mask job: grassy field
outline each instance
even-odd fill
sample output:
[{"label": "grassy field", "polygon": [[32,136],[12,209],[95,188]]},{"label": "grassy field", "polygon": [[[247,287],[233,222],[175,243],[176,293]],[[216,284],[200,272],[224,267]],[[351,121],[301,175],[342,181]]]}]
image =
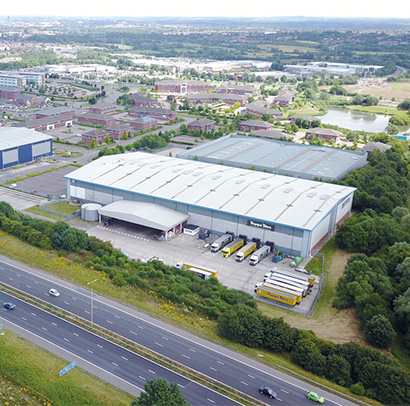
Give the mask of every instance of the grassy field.
[{"label": "grassy field", "polygon": [[[144,291],[130,287],[121,288],[114,286],[105,274],[84,267],[71,260],[62,257],[58,258],[54,253],[41,250],[30,246],[13,237],[3,233],[0,237],[0,254],[6,255],[13,259],[26,263],[33,267],[39,268],[82,286],[91,280],[98,278],[97,282],[93,285],[96,292],[134,306],[156,317],[237,351],[273,367],[285,368],[285,372],[290,372],[303,379],[312,380],[346,394],[351,395],[350,391],[324,379],[319,378],[305,371],[291,363],[287,355],[281,355],[258,349],[252,349],[221,339],[217,334],[217,327],[216,323],[185,312],[168,302],[162,302]],[[260,311],[273,317],[284,317],[285,321],[295,327],[313,331],[320,337],[330,339],[336,342],[343,342],[353,339],[358,339],[357,334],[353,334],[358,325],[352,312],[340,312],[331,307],[331,302],[338,277],[342,274],[348,255],[336,249],[333,239],[323,249],[328,265],[326,275],[326,285],[316,310],[311,318],[306,317],[263,304],[259,304]],[[83,386],[74,388],[80,395],[85,397],[94,395],[83,393]],[[378,405],[377,402],[365,399],[368,403]],[[44,393],[49,397],[48,390],[44,389]],[[104,404],[122,404],[113,402]],[[85,405],[99,403],[81,403]],[[61,368],[59,363],[55,368]],[[37,354],[37,350],[31,352]],[[33,361],[29,360],[30,366]]]},{"label": "grassy field", "polygon": [[34,206],[24,210],[24,211],[53,220],[59,221],[63,219],[65,216],[47,212],[43,210],[41,210],[38,206]]},{"label": "grassy field", "polygon": [[[38,405],[49,406],[53,405],[64,406],[80,405],[99,406],[109,405],[128,406],[134,398],[99,379],[76,367],[61,377],[59,375],[59,371],[68,365],[68,362],[38,347],[24,339],[19,339],[18,335],[5,329],[5,334],[0,337],[0,350],[2,381],[1,398],[4,402],[3,405]],[[13,389],[10,393],[10,384]]]}]

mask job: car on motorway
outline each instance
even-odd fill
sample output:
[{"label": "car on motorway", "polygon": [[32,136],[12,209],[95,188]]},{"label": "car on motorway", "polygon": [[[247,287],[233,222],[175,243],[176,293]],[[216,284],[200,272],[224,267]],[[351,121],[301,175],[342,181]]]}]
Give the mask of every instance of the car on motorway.
[{"label": "car on motorway", "polygon": [[13,310],[15,308],[15,304],[14,304],[11,302],[5,302],[3,305],[4,308],[9,310]]},{"label": "car on motorway", "polygon": [[49,293],[51,296],[58,297],[60,296],[60,292],[56,289],[52,288],[49,291]]},{"label": "car on motorway", "polygon": [[273,391],[273,390],[266,386],[260,386],[259,390],[261,394],[265,394],[269,396],[270,398],[275,399],[277,398],[277,393]]},{"label": "car on motorway", "polygon": [[307,395],[306,395],[308,399],[312,400],[317,403],[323,404],[325,399],[321,396],[316,393],[311,391],[312,392],[307,393]]}]

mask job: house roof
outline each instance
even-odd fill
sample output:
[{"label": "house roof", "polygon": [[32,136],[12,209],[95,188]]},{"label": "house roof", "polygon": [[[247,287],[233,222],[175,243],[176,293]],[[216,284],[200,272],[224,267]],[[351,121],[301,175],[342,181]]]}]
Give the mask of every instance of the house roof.
[{"label": "house roof", "polygon": [[269,128],[273,127],[273,124],[271,123],[260,120],[255,120],[249,119],[251,120],[247,120],[240,123],[240,125],[253,126],[255,126]]},{"label": "house roof", "polygon": [[369,142],[369,143],[364,146],[363,146],[362,150],[367,152],[371,152],[375,150],[376,149],[382,152],[384,152],[391,148],[391,145],[385,144],[381,142]]},{"label": "house roof", "polygon": [[326,136],[324,135],[331,136],[341,136],[343,133],[339,131],[327,128],[323,128],[317,127],[316,128],[312,128],[306,131],[306,134],[310,134],[321,135]]},{"label": "house roof", "polygon": [[200,119],[199,119],[188,124],[188,126],[198,126],[198,127],[202,126],[206,126],[210,125],[215,124],[215,121],[210,119],[204,118]]}]

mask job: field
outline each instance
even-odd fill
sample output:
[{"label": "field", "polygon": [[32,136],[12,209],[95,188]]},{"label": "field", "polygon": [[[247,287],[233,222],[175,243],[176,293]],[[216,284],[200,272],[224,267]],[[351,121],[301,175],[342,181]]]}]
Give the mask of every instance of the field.
[{"label": "field", "polygon": [[385,100],[392,100],[393,97],[399,102],[405,99],[410,97],[410,81],[396,82],[388,82],[384,80],[378,79],[363,79],[356,85],[349,85],[343,86],[349,93],[353,93],[366,94],[377,97],[381,97]]}]

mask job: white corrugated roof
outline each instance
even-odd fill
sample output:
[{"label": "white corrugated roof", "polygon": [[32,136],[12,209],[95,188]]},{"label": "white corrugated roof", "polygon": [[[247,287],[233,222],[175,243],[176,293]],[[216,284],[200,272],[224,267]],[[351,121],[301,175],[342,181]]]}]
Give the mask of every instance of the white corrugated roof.
[{"label": "white corrugated roof", "polygon": [[0,151],[25,145],[48,140],[52,139],[52,137],[41,133],[32,129],[29,129],[21,127],[2,127],[0,130]]},{"label": "white corrugated roof", "polygon": [[70,179],[132,192],[153,197],[233,214],[263,221],[309,230],[313,229],[332,208],[353,192],[356,188],[242,169],[139,152],[103,157],[65,176]]}]

